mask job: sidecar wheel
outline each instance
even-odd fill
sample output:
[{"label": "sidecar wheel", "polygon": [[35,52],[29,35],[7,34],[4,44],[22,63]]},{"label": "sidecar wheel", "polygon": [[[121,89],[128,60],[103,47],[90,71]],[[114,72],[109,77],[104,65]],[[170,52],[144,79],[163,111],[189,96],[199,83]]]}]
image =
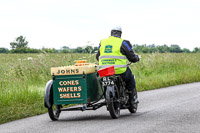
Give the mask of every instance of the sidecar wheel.
[{"label": "sidecar wheel", "polygon": [[48,113],[51,120],[54,121],[58,120],[59,117],[61,112],[60,107],[61,109],[61,105],[53,105],[52,107],[48,108]]}]

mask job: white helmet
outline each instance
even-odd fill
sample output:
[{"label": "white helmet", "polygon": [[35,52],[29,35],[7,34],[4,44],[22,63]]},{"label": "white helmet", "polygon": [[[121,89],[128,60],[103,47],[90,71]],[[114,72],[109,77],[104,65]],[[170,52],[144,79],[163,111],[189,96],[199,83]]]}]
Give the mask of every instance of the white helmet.
[{"label": "white helmet", "polygon": [[122,34],[122,28],[119,26],[115,26],[117,27],[112,28],[111,31],[120,31]]}]

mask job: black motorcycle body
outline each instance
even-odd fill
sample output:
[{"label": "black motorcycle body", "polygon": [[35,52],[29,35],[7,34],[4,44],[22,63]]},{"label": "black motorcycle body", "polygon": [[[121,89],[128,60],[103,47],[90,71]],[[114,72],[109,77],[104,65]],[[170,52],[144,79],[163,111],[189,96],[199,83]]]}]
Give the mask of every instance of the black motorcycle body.
[{"label": "black motorcycle body", "polygon": [[126,85],[121,76],[122,75],[110,75],[112,76],[101,77],[101,78],[100,82],[104,89],[104,95],[106,103],[107,110],[110,112],[111,117],[115,119],[119,117],[120,115],[120,109],[128,109],[131,113],[135,113],[137,110],[137,104],[134,109],[129,105],[131,104],[129,98],[129,94],[132,92],[130,92],[126,89]]}]

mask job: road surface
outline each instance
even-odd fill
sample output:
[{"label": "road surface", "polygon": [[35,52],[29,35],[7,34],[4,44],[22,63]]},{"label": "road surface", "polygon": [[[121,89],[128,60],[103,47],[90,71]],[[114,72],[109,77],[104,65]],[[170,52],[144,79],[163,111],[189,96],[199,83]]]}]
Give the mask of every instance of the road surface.
[{"label": "road surface", "polygon": [[156,90],[147,91],[138,93],[140,102],[138,110],[136,114],[131,114],[126,110],[121,110],[121,115],[119,119],[111,119],[108,111],[103,107],[95,111],[83,111],[85,112],[78,111],[62,112],[59,121],[52,122],[47,114],[45,114],[15,121],[0,125],[0,133],[61,133],[101,133],[162,133],[200,133],[200,82],[197,83],[194,83],[163,88]]}]

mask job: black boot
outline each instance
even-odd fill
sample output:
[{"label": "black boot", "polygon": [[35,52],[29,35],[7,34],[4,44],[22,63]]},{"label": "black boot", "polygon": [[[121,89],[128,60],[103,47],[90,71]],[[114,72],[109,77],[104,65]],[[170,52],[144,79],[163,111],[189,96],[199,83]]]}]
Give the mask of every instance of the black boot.
[{"label": "black boot", "polygon": [[139,102],[137,96],[137,91],[131,91],[129,94],[129,100],[130,106],[131,108],[135,108],[136,104],[140,103]]}]

